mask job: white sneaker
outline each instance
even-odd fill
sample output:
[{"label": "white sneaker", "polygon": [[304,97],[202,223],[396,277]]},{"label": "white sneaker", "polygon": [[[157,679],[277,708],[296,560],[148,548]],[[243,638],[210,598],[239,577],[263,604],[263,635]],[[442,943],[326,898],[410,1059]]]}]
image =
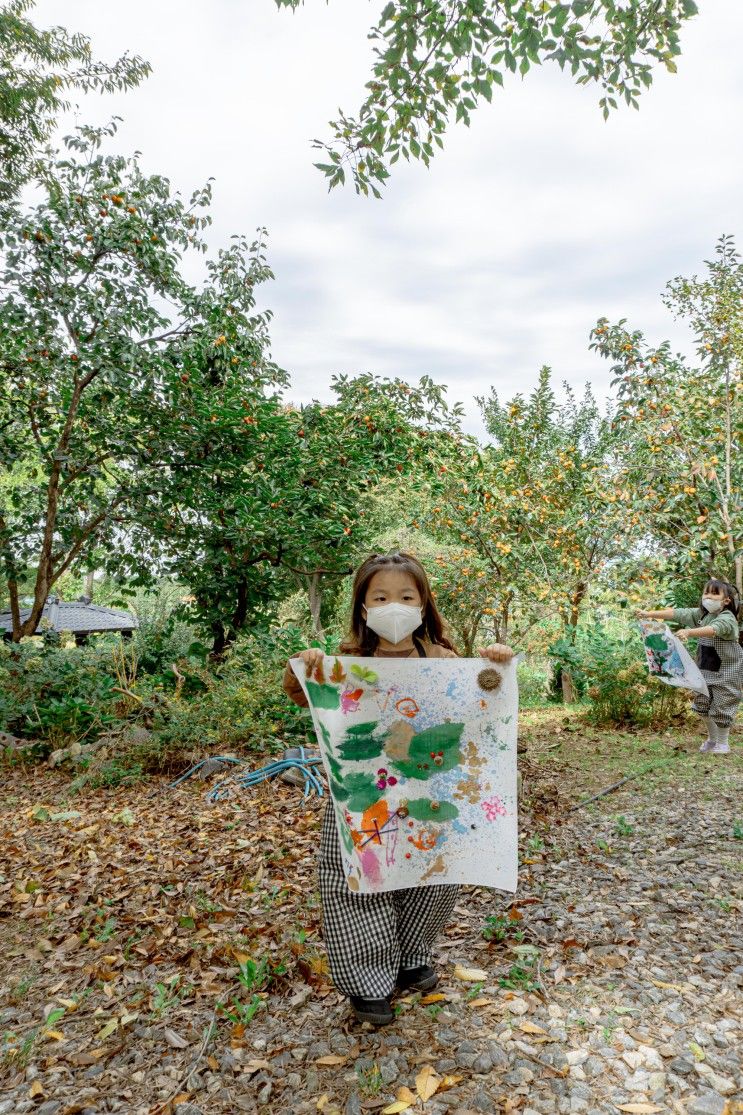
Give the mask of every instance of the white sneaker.
[{"label": "white sneaker", "polygon": [[730,752],[730,747],[728,743],[715,743],[712,747],[708,749],[709,753],[714,754],[726,754]]},{"label": "white sneaker", "polygon": [[702,744],[699,749],[700,752],[709,752],[713,750],[715,746],[715,742],[708,737]]}]

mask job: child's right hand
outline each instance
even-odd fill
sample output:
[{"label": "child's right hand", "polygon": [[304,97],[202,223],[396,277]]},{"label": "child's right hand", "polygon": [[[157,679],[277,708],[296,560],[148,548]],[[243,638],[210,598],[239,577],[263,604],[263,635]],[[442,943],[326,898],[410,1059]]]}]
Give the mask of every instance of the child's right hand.
[{"label": "child's right hand", "polygon": [[324,656],[324,651],[319,648],[309,648],[299,653],[298,657],[304,661],[306,669],[306,677],[311,677],[313,673],[322,663]]}]

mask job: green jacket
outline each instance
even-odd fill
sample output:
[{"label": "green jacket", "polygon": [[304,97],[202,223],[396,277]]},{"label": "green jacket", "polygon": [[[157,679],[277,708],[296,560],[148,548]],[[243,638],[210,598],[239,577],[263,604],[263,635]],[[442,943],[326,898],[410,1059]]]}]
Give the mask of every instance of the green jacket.
[{"label": "green jacket", "polygon": [[737,642],[739,637],[739,625],[732,613],[728,611],[722,611],[716,615],[708,614],[703,617],[701,607],[691,609],[674,609],[673,620],[685,628],[712,627],[715,632],[715,637],[722,639],[728,639]]}]

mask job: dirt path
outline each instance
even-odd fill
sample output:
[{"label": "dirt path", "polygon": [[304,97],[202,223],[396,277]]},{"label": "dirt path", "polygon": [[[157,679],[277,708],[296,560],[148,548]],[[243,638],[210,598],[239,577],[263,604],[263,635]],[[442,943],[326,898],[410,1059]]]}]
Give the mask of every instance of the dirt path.
[{"label": "dirt path", "polygon": [[[434,996],[399,998],[397,1023],[377,1033],[356,1025],[329,982],[321,944],[313,865],[321,806],[288,787],[266,788],[211,807],[196,782],[170,792],[160,780],[89,792],[68,800],[66,776],[34,768],[6,770],[0,819],[2,862],[0,885],[0,1025],[4,1054],[0,1084],[0,1115],[177,1111],[182,1115],[246,1112],[352,1114],[366,1111],[459,1112],[688,1112],[692,1115],[733,1115],[741,1098],[743,767],[741,742],[726,760],[697,755],[695,738],[592,732],[557,712],[526,716],[528,755],[520,885],[515,901],[484,890],[466,891],[438,952],[442,981]],[[663,764],[653,773],[582,811],[567,812],[577,798],[648,762]]]}]

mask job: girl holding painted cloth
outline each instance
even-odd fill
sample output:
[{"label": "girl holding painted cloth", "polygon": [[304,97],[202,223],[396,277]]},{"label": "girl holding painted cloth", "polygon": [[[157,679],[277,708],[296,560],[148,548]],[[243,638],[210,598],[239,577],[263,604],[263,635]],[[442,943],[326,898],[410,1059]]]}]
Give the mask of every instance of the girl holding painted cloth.
[{"label": "girl holding painted cloth", "polygon": [[683,625],[675,634],[681,640],[693,637],[698,639],[697,663],[709,688],[709,695],[696,694],[692,707],[706,724],[707,736],[699,751],[717,754],[729,753],[729,732],[743,695],[743,649],[738,621],[739,604],[737,591],[729,582],[716,578],[710,578],[705,585],[699,607],[690,609],[668,608],[638,612],[640,618],[669,620]]},{"label": "girl holding painted cloth", "polygon": [[[354,894],[345,877],[333,806],[329,803],[324,816],[319,855],[319,884],[323,913],[323,933],[333,982],[348,997],[357,1019],[381,1026],[394,1020],[390,999],[395,988],[430,992],[438,980],[430,961],[434,941],[450,917],[460,888],[453,884],[434,884],[375,894]],[[338,652],[349,656],[391,658],[451,658],[457,656],[435,603],[425,571],[412,555],[397,552],[369,557],[356,572],[353,588],[350,633]],[[286,693],[295,703],[307,707],[307,698],[289,663],[282,682]],[[479,652],[493,662],[508,662],[515,652],[503,644],[494,644]],[[314,648],[301,652],[308,678],[323,663],[324,651]]]}]

